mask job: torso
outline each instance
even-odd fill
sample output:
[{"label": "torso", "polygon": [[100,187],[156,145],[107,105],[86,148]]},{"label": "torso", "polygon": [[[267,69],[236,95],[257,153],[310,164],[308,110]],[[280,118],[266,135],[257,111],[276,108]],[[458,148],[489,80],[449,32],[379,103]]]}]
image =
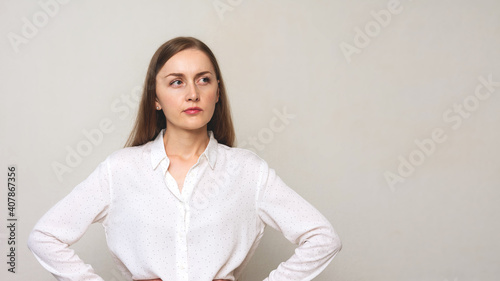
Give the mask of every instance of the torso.
[{"label": "torso", "polygon": [[180,159],[176,157],[170,157],[169,160],[170,160],[170,164],[168,170],[169,172],[176,181],[179,188],[179,190],[182,194],[182,186],[183,188],[185,178],[189,170],[197,161],[197,159],[191,160],[186,160]]}]

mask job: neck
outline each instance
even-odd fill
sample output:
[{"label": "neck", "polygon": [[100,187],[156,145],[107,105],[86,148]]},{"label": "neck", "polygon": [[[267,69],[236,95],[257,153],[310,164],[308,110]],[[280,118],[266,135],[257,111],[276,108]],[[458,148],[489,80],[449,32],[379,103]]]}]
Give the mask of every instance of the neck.
[{"label": "neck", "polygon": [[178,157],[186,160],[194,158],[198,158],[203,153],[207,146],[209,142],[209,138],[206,126],[196,130],[184,130],[172,128],[174,126],[167,126],[164,137],[164,143],[166,152],[168,157]]}]

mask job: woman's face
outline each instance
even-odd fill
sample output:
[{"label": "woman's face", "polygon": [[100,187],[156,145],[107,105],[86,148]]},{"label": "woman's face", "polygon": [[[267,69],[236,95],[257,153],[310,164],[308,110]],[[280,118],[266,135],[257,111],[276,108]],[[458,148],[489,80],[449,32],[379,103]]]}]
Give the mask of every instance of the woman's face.
[{"label": "woman's face", "polygon": [[155,107],[160,107],[166,116],[167,128],[174,129],[194,130],[202,128],[208,124],[214,113],[215,105],[218,101],[219,95],[217,78],[211,62],[207,55],[201,51],[194,49],[188,49],[180,52],[171,57],[160,70],[156,77],[156,90],[157,98],[155,103]]}]

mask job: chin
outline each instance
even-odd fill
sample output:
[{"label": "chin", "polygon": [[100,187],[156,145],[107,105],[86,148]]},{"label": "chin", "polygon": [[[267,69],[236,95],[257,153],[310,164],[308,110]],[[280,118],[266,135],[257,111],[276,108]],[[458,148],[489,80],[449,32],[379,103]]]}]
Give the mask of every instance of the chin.
[{"label": "chin", "polygon": [[206,130],[208,122],[207,123],[199,124],[188,124],[184,126],[182,126],[180,127],[186,130],[193,131],[199,130],[205,128]]},{"label": "chin", "polygon": [[170,122],[167,122],[167,127],[170,126],[175,127],[179,129],[190,131],[194,131],[205,128],[206,129],[208,124],[210,120],[201,120],[199,119],[195,120],[191,119],[192,120],[176,120],[178,121],[174,123]]}]

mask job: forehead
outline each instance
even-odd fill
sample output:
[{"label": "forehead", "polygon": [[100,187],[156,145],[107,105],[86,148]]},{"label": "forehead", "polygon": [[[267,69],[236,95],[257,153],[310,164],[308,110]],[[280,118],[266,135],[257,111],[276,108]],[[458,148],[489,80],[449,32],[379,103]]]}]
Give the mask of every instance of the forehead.
[{"label": "forehead", "polygon": [[161,75],[168,75],[169,73],[173,73],[194,74],[205,71],[209,71],[215,74],[213,66],[208,56],[203,52],[199,50],[195,49],[188,49],[177,53],[168,60],[160,70],[158,74]]}]

